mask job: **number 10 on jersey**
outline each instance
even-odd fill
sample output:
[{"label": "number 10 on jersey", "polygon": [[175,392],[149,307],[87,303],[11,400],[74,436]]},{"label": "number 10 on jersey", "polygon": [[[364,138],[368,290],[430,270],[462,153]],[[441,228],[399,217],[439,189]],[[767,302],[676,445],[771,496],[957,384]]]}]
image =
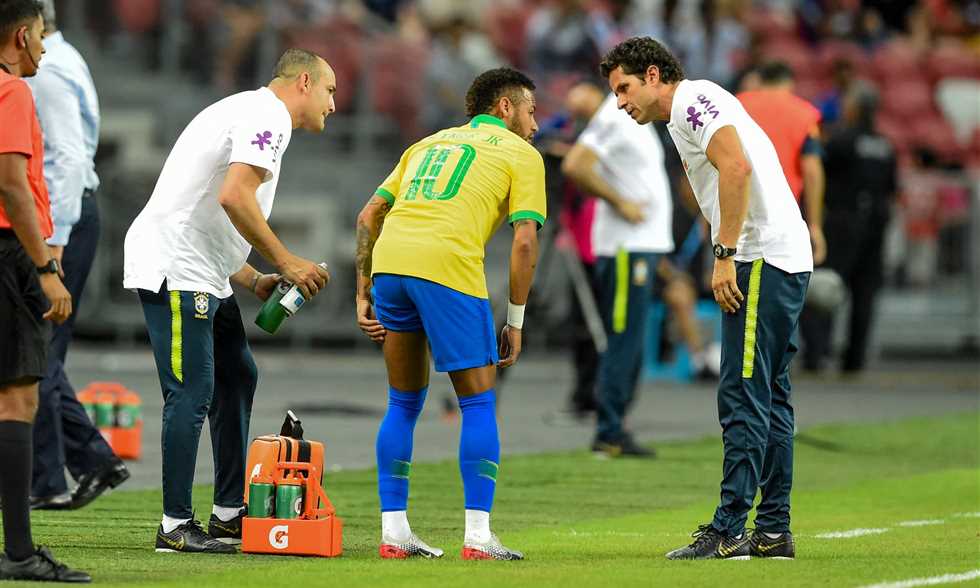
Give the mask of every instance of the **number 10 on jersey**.
[{"label": "number 10 on jersey", "polygon": [[[423,197],[428,200],[449,200],[456,196],[465,177],[476,156],[476,151],[473,146],[466,144],[445,144],[433,146],[426,151],[405,196],[406,201],[415,200],[420,190]],[[435,192],[435,184],[444,170],[448,160],[455,152],[461,152],[458,160],[446,184],[441,191]]]}]

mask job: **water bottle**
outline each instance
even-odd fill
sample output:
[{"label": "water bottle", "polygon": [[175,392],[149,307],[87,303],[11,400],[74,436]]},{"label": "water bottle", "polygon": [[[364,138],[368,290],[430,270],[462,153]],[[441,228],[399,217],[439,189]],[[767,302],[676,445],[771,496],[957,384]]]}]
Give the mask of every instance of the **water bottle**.
[{"label": "water bottle", "polygon": [[[257,325],[269,334],[275,334],[284,320],[299,311],[306,301],[298,287],[283,279],[279,281],[275,289],[260,309],[255,321]],[[319,266],[326,269],[326,263],[320,263]]]}]

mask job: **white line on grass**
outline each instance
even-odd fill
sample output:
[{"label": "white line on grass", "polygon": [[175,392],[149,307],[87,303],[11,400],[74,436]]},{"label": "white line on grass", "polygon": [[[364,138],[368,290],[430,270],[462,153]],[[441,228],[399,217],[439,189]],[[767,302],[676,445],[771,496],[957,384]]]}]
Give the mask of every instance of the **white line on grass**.
[{"label": "white line on grass", "polygon": [[870,535],[882,534],[889,531],[889,528],[861,528],[844,531],[839,531],[823,533],[815,535],[816,538],[823,539],[840,539],[853,538]]},{"label": "white line on grass", "polygon": [[895,582],[883,583],[865,586],[862,588],[912,588],[920,586],[926,586],[964,582],[980,578],[980,569],[960,574],[948,574],[939,576],[924,578],[918,578]]},{"label": "white line on grass", "polygon": [[898,525],[904,527],[919,527],[924,526],[939,525],[944,524],[945,521],[942,519],[935,519],[933,520],[918,520],[899,522]]},{"label": "white line on grass", "polygon": [[980,518],[980,512],[963,512],[961,513],[957,513],[952,516],[960,518]]}]

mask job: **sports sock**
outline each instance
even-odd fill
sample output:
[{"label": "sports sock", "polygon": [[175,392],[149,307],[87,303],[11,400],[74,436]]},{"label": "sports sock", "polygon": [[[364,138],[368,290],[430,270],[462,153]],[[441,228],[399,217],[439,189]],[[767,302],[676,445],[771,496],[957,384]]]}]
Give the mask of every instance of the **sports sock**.
[{"label": "sports sock", "polygon": [[769,538],[770,539],[777,539],[781,537],[783,533],[774,533],[764,532],[765,536]]},{"label": "sports sock", "polygon": [[191,521],[191,519],[181,519],[170,517],[166,515],[163,515],[161,525],[164,533],[169,533],[174,531],[178,527],[182,525]]},{"label": "sports sock", "polygon": [[491,538],[491,534],[489,522],[490,517],[490,513],[485,511],[467,509],[465,512],[465,529],[464,542],[481,544],[489,542]]},{"label": "sports sock", "polygon": [[0,472],[0,499],[2,499],[2,513],[5,550],[8,558],[13,561],[24,561],[35,552],[32,540],[30,520],[30,488],[32,477],[32,447],[33,437],[32,424],[19,421],[0,421],[0,463],[4,464]]},{"label": "sports sock", "polygon": [[425,401],[427,391],[426,387],[417,392],[404,392],[389,386],[389,402],[387,411],[379,429],[376,444],[376,451],[379,493],[382,512],[399,511],[406,511],[407,505],[413,443],[414,428]]},{"label": "sports sock", "polygon": [[382,539],[398,542],[407,541],[411,536],[411,529],[407,517],[407,513],[404,509],[400,511],[392,511],[382,512]]},{"label": "sports sock", "polygon": [[472,396],[458,398],[462,416],[462,426],[459,451],[459,465],[464,488],[465,508],[489,513],[492,508],[498,469],[500,451],[495,406],[495,392],[493,388]]},{"label": "sports sock", "polygon": [[221,522],[227,522],[237,517],[242,511],[242,507],[225,507],[214,505],[212,509],[212,514],[216,516]]}]

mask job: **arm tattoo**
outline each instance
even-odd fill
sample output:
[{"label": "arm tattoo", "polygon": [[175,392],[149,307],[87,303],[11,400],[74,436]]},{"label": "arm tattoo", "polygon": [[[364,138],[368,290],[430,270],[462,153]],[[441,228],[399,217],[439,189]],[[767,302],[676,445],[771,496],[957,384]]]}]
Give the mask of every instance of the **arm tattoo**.
[{"label": "arm tattoo", "polygon": [[375,208],[370,220],[376,220],[376,224],[358,220],[356,232],[356,265],[362,276],[370,277],[372,265],[372,254],[374,245],[380,233],[384,218],[391,207],[386,201],[379,204],[371,203],[367,206]]}]

